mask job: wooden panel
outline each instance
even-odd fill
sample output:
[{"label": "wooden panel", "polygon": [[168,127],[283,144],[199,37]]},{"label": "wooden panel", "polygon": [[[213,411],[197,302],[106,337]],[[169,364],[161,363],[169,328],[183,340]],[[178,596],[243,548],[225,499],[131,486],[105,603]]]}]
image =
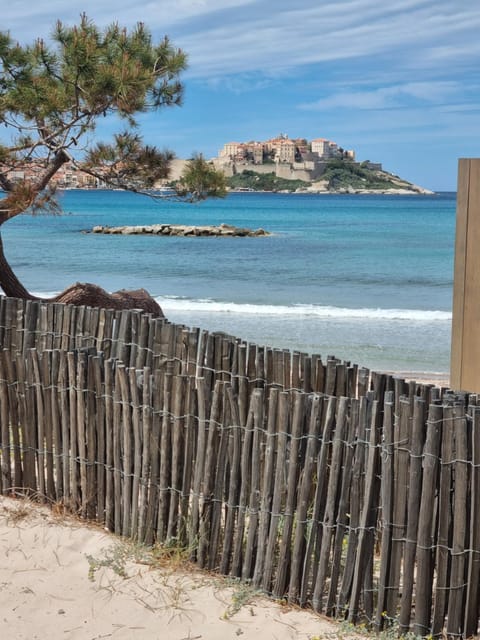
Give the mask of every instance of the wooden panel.
[{"label": "wooden panel", "polygon": [[457,223],[456,230],[452,332],[451,367],[451,386],[457,390],[480,391],[480,342],[478,329],[480,325],[480,254],[478,250],[480,239],[480,159],[460,159],[459,164],[457,206]]}]

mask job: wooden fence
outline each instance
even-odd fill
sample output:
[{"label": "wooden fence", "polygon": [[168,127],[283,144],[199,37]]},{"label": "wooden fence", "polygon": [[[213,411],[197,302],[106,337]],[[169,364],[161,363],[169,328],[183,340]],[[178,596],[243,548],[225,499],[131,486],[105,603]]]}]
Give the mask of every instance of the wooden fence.
[{"label": "wooden fence", "polygon": [[179,327],[135,313],[120,313],[0,299],[0,395],[1,463],[0,490],[7,495],[17,490],[62,502],[83,517],[103,523],[112,531],[145,543],[173,543],[186,549],[199,566],[244,579],[274,596],[349,621],[367,620],[378,630],[395,619],[402,631],[464,638],[476,632],[479,616],[480,542],[480,412],[475,395],[457,394],[371,372],[337,360],[261,348],[229,337]]}]

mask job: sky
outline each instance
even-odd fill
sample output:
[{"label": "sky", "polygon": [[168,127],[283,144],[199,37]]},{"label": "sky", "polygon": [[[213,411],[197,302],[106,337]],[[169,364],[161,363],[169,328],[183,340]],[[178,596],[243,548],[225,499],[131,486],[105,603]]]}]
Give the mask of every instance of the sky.
[{"label": "sky", "polygon": [[142,131],[147,143],[172,150],[184,159],[199,151],[209,158],[217,155],[225,142],[269,139],[283,133],[292,138],[327,138],[347,149],[355,149],[357,159],[381,162],[386,170],[429,189],[448,191],[456,190],[458,158],[480,156],[480,2],[476,0],[319,0],[149,0],[142,3],[123,0],[11,0],[3,5],[0,27],[23,44],[41,37],[47,39],[57,19],[69,24],[77,23],[82,12],[102,27],[114,21],[127,28],[142,20],[158,41],[165,35],[188,54],[189,68],[181,77],[185,85],[184,106],[141,117]]}]

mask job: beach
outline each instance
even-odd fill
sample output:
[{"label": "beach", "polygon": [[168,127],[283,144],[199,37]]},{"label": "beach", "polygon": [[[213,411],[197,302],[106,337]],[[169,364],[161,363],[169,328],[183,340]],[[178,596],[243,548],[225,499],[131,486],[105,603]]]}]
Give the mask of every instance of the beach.
[{"label": "beach", "polygon": [[[436,386],[448,387],[454,214],[454,200],[423,196],[403,198],[374,197],[278,196],[271,194],[237,194],[223,203],[205,203],[205,207],[161,209],[162,222],[232,224],[271,229],[269,238],[167,238],[105,236],[81,233],[96,224],[158,223],[161,214],[129,194],[107,193],[76,193],[65,196],[69,216],[39,219],[23,217],[6,226],[5,241],[13,257],[11,262],[29,289],[43,295],[56,292],[75,281],[96,282],[108,290],[145,287],[156,297],[171,322],[223,332],[251,342],[279,349],[321,354],[324,361],[331,355],[359,365]],[[170,550],[149,552],[95,525],[70,516],[54,503],[52,510],[34,502],[1,497],[0,502],[0,591],[0,630],[19,640],[117,638],[122,639],[211,640],[268,638],[310,640],[354,637],[352,631],[312,612],[269,600],[244,583],[199,571]],[[39,239],[50,251],[39,251]]]},{"label": "beach", "polygon": [[0,503],[0,629],[2,636],[23,640],[61,639],[98,640],[102,638],[154,640],[213,640],[273,638],[280,640],[347,639],[356,635],[344,627],[310,611],[288,606],[266,598],[248,586],[227,578],[202,572],[172,555],[156,555],[114,536],[100,527],[67,515],[56,504],[50,509],[27,499],[14,499],[1,496]]}]

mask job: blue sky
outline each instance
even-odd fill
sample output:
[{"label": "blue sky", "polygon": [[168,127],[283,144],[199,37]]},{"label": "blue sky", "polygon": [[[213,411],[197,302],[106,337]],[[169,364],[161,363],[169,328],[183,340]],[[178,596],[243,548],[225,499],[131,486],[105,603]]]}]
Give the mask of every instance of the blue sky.
[{"label": "blue sky", "polygon": [[284,133],[292,137],[324,137],[335,141],[342,147],[355,149],[359,160],[383,161],[384,168],[422,186],[438,190],[456,190],[458,157],[480,157],[480,3],[474,0],[342,0],[154,0],[140,4],[123,0],[47,0],[12,0],[3,6],[1,28],[23,43],[48,34],[57,19],[74,24],[82,11],[102,26],[115,20],[126,26],[144,21],[157,39],[166,34],[189,55],[189,70],[184,74],[185,100],[183,107],[157,113],[142,119],[142,129],[148,143],[172,149],[180,157],[189,157],[194,150],[211,158],[227,141],[263,140]]}]

